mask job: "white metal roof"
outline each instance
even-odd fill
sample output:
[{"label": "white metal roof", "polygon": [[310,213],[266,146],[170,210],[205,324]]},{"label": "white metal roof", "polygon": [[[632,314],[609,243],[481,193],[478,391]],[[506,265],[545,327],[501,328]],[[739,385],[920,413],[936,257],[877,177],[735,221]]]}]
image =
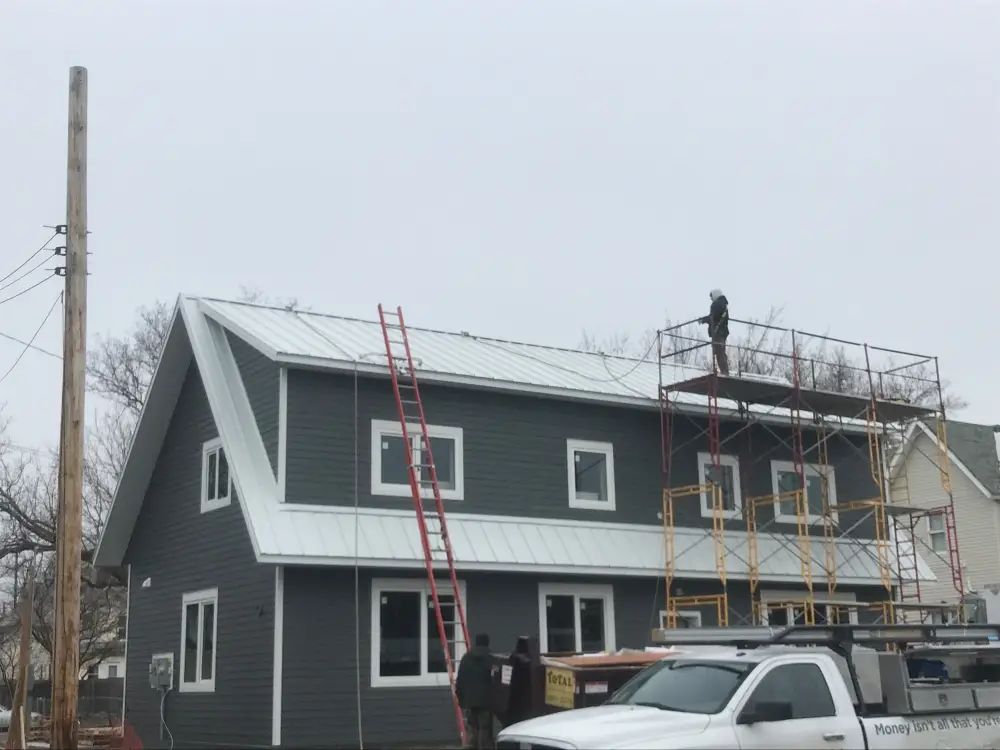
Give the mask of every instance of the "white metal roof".
[{"label": "white metal roof", "polygon": [[[446,518],[458,570],[524,571],[602,575],[657,576],[664,572],[663,528],[652,526],[452,513]],[[268,514],[276,550],[262,545],[260,561],[287,564],[353,565],[356,554],[365,566],[420,567],[424,564],[415,512],[402,510],[298,505],[287,504]],[[760,533],[758,543],[761,578],[773,582],[802,582],[799,552],[795,536]],[[717,578],[712,540],[704,529],[675,528],[675,553],[678,576],[689,578]],[[868,586],[879,579],[874,544],[838,541],[838,582]],[[746,533],[733,532],[726,538],[728,575],[736,580],[748,578]],[[815,580],[825,580],[822,538],[812,539],[811,550]],[[933,580],[932,571],[921,562],[920,577]]]},{"label": "white metal roof", "polygon": [[[648,352],[644,360],[555,347],[518,343],[467,334],[437,331],[407,325],[407,333],[421,379],[473,386],[508,389],[647,406],[658,406],[659,371],[656,351]],[[360,370],[387,371],[383,336],[379,322],[204,298],[198,304],[205,315],[229,329],[278,362],[348,369],[361,362]],[[664,363],[662,372],[665,385],[706,375],[703,369]],[[705,397],[677,392],[672,399],[695,408],[706,405]],[[751,411],[787,420],[790,411],[783,408],[750,406]],[[737,403],[719,398],[720,409],[736,411]],[[785,379],[767,376],[742,376],[789,385]]]}]

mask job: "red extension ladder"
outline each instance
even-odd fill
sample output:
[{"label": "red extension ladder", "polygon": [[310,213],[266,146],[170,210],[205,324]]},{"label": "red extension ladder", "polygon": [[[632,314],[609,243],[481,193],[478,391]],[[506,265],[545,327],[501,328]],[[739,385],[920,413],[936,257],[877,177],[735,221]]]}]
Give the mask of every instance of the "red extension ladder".
[{"label": "red extension ladder", "polygon": [[[453,662],[453,646],[460,643],[469,648],[469,637],[455,569],[452,548],[447,528],[442,500],[416,374],[401,308],[397,307],[395,312],[384,311],[380,303],[378,309],[403,439],[410,448],[407,452],[408,474],[414,502],[438,631],[444,655],[460,737],[465,744],[465,723],[455,690],[457,667]],[[444,619],[438,590],[439,585],[451,586],[455,620]],[[435,564],[446,563],[449,579],[437,579]],[[420,446],[415,446],[409,433],[419,428]],[[424,491],[432,489],[432,498]]]}]

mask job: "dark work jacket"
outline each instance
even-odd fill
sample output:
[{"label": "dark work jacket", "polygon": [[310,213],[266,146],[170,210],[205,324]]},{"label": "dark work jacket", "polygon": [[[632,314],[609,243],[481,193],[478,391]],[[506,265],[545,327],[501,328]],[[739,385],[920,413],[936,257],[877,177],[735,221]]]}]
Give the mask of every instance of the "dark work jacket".
[{"label": "dark work jacket", "polygon": [[491,677],[491,663],[489,647],[484,646],[475,646],[463,656],[460,662],[456,679],[456,693],[461,707],[466,710],[475,709],[490,709]]},{"label": "dark work jacket", "polygon": [[703,320],[709,324],[709,335],[711,339],[728,337],[729,331],[728,301],[725,295],[721,295],[712,302],[709,315]]}]

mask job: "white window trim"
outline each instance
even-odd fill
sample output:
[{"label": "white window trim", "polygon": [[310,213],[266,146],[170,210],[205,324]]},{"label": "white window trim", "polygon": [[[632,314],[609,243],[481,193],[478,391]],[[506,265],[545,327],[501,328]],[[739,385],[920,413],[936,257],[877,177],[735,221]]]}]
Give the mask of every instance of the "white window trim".
[{"label": "white window trim", "polygon": [[[796,470],[794,462],[781,460],[771,460],[772,491],[775,498],[774,505],[775,522],[784,523],[796,523],[797,519],[795,515],[782,514],[780,510],[780,503],[777,498],[779,491],[778,473],[790,472],[794,473]],[[828,480],[829,504],[831,508],[832,520],[836,523],[839,517],[836,510],[837,502],[835,471],[833,467],[813,464],[804,464],[804,471],[806,476],[817,476],[822,477],[825,469]],[[810,524],[822,523],[822,516],[809,513],[807,504],[807,519]]]},{"label": "white window trim", "polygon": [[[425,646],[421,652],[421,675],[383,677],[379,675],[381,644],[380,616],[381,612],[381,595],[385,592],[421,592],[425,595],[424,604],[428,602],[431,596],[429,581],[418,579],[373,579],[371,589],[370,650],[370,666],[371,687],[396,687],[449,686],[448,673],[427,673],[428,650]],[[466,584],[464,580],[458,580],[459,595],[463,610],[467,614]],[[421,643],[426,645],[429,640],[427,617],[421,613]],[[465,646],[461,643],[455,643],[454,665],[455,669],[465,652]],[[451,585],[438,585],[438,594],[452,594]],[[435,634],[435,642],[439,638]]]},{"label": "white window trim", "polygon": [[[926,516],[925,520],[928,549],[935,555],[941,556],[947,555],[948,551],[947,529],[946,520],[943,514],[935,514]],[[934,547],[934,536],[941,536],[944,540],[944,544],[943,549],[937,551]],[[932,530],[931,525],[931,520],[936,517],[941,519],[941,529],[937,530]]]},{"label": "white window trim", "polygon": [[[598,442],[574,439],[567,439],[567,467],[569,507],[579,509],[610,511],[614,511],[616,507],[614,456],[613,444],[604,442]],[[608,494],[608,499],[604,501],[584,499],[578,499],[576,493],[575,453],[578,451],[604,454],[606,461],[606,467]]]},{"label": "white window trim", "polygon": [[[733,477],[734,508],[731,512],[723,509],[722,518],[734,519],[742,517],[742,490],[740,480],[740,470],[738,457],[730,455],[720,455],[720,466],[732,467]],[[699,452],[697,457],[699,469],[699,483],[704,486],[709,484],[706,466],[713,463],[712,454]],[[703,518],[712,518],[711,500],[708,493],[703,491],[700,495],[700,502],[701,514]]]},{"label": "white window trim", "polygon": [[542,653],[548,652],[547,617],[546,596],[574,596],[576,651],[580,652],[582,648],[582,637],[578,602],[579,598],[602,599],[604,608],[605,648],[609,653],[615,651],[614,591],[612,584],[553,584],[539,583],[539,617],[540,649]]},{"label": "white window trim", "polygon": [[[382,462],[381,439],[384,436],[402,437],[403,431],[399,422],[373,419],[371,426],[371,494],[375,496],[412,497],[412,490],[410,484],[391,484],[382,482]],[[427,425],[428,436],[432,438],[445,438],[453,440],[455,444],[455,489],[440,488],[440,495],[443,500],[464,500],[464,441],[462,428],[433,425]],[[407,423],[407,431],[411,441],[414,445],[412,458],[415,465],[419,463],[421,425]],[[429,485],[425,485],[420,488],[423,497],[433,498],[433,488]]]},{"label": "white window trim", "polygon": [[[699,628],[703,626],[702,613],[698,610],[677,610],[676,613],[679,619],[695,623],[687,627]],[[666,622],[666,610],[659,610],[659,627],[664,630],[667,627]]]},{"label": "white window trim", "polygon": [[[217,450],[225,451],[221,438],[216,438],[205,443],[204,442],[202,456],[201,510],[202,513],[213,511],[230,505],[234,487],[232,467],[229,463],[229,457],[226,453],[227,465],[229,469],[229,486],[227,494],[224,498],[208,499],[208,477],[209,455]],[[218,467],[218,460],[216,466]]]},{"label": "white window trim", "polygon": [[[178,692],[214,692],[217,672],[218,637],[217,639],[219,617],[218,588],[214,588],[182,594],[182,611],[180,653],[180,670],[178,678]],[[203,637],[204,631],[201,620],[203,607],[199,607],[199,620],[197,652],[199,661],[198,668],[196,672],[197,678],[195,682],[184,682],[186,651],[186,629],[187,607],[192,604],[214,604],[213,631],[212,671],[212,678],[208,680],[201,679],[201,660],[203,656]]]},{"label": "white window trim", "polygon": [[[762,624],[767,626],[769,614],[768,603],[790,602],[785,605],[787,619],[790,623],[792,619],[791,608],[797,605],[804,606],[805,601],[808,597],[808,592],[804,590],[789,591],[769,590],[762,590],[760,595]],[[856,594],[852,592],[835,592],[831,594],[823,594],[813,597],[814,608],[826,607],[825,614],[829,619],[829,607],[848,604],[857,604]],[[849,620],[851,624],[859,624],[857,608],[848,609]]]}]

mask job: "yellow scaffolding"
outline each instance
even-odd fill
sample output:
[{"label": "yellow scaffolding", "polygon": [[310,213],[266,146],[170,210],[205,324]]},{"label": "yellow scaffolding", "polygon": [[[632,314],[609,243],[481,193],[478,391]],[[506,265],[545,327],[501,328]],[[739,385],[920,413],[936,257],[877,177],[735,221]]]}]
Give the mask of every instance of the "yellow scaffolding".
[{"label": "yellow scaffolding", "polygon": [[[667,622],[676,622],[678,603],[681,599],[690,605],[690,599],[708,598],[712,597],[673,597],[671,591],[673,581],[676,577],[676,550],[675,546],[674,507],[675,500],[691,497],[709,496],[713,529],[708,533],[712,539],[716,570],[724,591],[721,595],[722,609],[725,616],[719,619],[719,625],[728,624],[728,595],[725,589],[727,585],[726,552],[724,533],[724,515],[722,487],[718,484],[713,482],[708,484],[689,485],[681,487],[664,489],[662,494],[665,564],[665,606]],[[666,623],[665,627],[676,627]]]},{"label": "yellow scaffolding", "polygon": [[760,562],[758,540],[757,505],[770,505],[777,514],[780,503],[792,501],[795,505],[797,532],[796,543],[802,577],[808,592],[806,599],[812,603],[814,594],[811,546],[810,538],[807,496],[804,488],[767,495],[748,498],[744,501],[744,515],[747,529],[748,569],[748,577],[752,607],[752,617],[755,624],[761,624],[761,611],[758,593],[760,578]]},{"label": "yellow scaffolding", "polygon": [[[811,543],[812,523],[821,524],[829,617],[841,617],[844,612],[875,611],[883,622],[897,622],[898,609],[912,610],[898,586],[893,564],[900,565],[899,534],[891,535],[900,518],[909,514],[911,530],[916,517],[938,514],[944,515],[953,580],[961,594],[963,587],[955,523],[944,404],[937,358],[804,334],[864,350],[864,368],[850,366],[840,359],[830,362],[802,357],[796,331],[766,325],[762,327],[791,335],[791,351],[770,353],[791,360],[792,388],[759,379],[719,373],[713,367],[706,375],[677,380],[674,372],[669,385],[664,382],[663,359],[708,345],[695,338],[677,348],[677,325],[658,332],[660,372],[659,390],[665,425],[671,402],[664,395],[668,389],[708,399],[708,447],[717,464],[722,445],[753,424],[762,423],[750,409],[750,404],[791,411],[791,441],[778,437],[781,445],[790,445],[800,486],[797,490],[743,499],[742,508],[747,533],[748,575],[753,621],[761,621],[759,533],[778,519],[779,505],[794,503],[796,520],[796,546],[807,597],[801,601],[807,621],[815,621],[816,604]],[[887,460],[900,446],[887,439],[889,424],[903,426],[935,415],[939,472],[949,503],[935,508],[910,508],[905,469],[898,489],[893,487],[891,501]],[[867,460],[875,491],[873,497],[841,503],[835,499],[829,453],[829,435],[863,424],[867,440]],[[674,500],[691,495],[705,495],[711,498],[716,567],[725,590],[726,549],[723,540],[722,489],[713,483],[664,490],[663,503],[667,600],[668,617],[676,621],[677,598],[669,594],[676,577],[676,552],[674,548]],[[884,601],[858,607],[836,601],[839,567],[862,555],[872,559],[878,568],[878,581],[886,592]],[[933,361],[934,377],[940,409],[910,403],[907,399],[887,397],[886,392],[896,390],[896,378],[905,377],[918,382],[923,378],[899,373]],[[732,403],[745,425],[719,440],[719,390]],[[819,473],[821,500],[820,518],[810,517],[809,494],[817,489],[807,483],[806,471]],[[873,370],[870,349],[883,358],[902,355],[920,361]],[[844,382],[845,391],[817,381],[817,367],[827,367]],[[664,477],[669,483],[672,427],[662,431]],[[861,395],[847,382],[852,373],[867,375],[869,394]],[[864,524],[873,523],[872,541],[854,536],[854,530]],[[758,524],[759,506],[767,503],[776,508],[775,515]],[[816,429],[817,444],[806,452],[802,435]],[[790,535],[776,534],[779,544],[790,550]],[[865,448],[852,438],[849,443],[863,459]],[[665,353],[663,335],[671,335],[671,353]],[[846,523],[843,513],[865,511]],[[816,455],[811,466],[804,464],[807,452]],[[812,386],[804,387],[801,379],[812,374]],[[803,410],[812,415],[812,425],[802,419]],[[928,605],[920,610],[940,610],[940,605]],[[751,356],[746,363],[748,374],[755,359]],[[895,539],[897,546],[896,555],[889,548]]]},{"label": "yellow scaffolding", "polygon": [[728,626],[728,597],[726,592],[721,594],[707,595],[677,596],[670,599],[670,605],[666,611],[664,627],[670,629],[677,628],[680,607],[691,607],[714,606],[716,610],[717,621],[719,626],[724,627]]},{"label": "yellow scaffolding", "polygon": [[821,517],[824,539],[824,557],[828,594],[832,596],[836,589],[838,559],[835,530],[837,522],[833,515],[830,501],[829,482],[829,449],[825,423],[820,419],[817,430],[817,463],[820,468],[822,505]]}]

